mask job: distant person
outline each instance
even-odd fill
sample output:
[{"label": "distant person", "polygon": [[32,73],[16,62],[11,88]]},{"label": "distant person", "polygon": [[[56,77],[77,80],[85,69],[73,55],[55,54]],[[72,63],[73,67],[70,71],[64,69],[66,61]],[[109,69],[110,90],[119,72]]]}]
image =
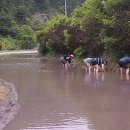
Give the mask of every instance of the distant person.
[{"label": "distant person", "polygon": [[95,72],[100,72],[98,71],[104,72],[105,70],[105,64],[106,66],[108,62],[106,62],[108,61],[102,58],[93,58],[93,61],[95,65]]},{"label": "distant person", "polygon": [[60,57],[60,60],[63,65],[64,68],[70,68],[72,65],[72,60],[74,56],[71,54],[72,55],[67,55]]},{"label": "distant person", "polygon": [[86,71],[87,71],[91,72],[93,68],[93,63],[92,65],[93,58],[86,58],[82,61],[85,63],[86,67]]},{"label": "distant person", "polygon": [[84,62],[86,66],[90,73],[93,69],[94,72],[99,72],[100,71],[104,72],[105,70],[105,65],[107,65],[107,61],[101,58],[88,58],[84,59]]},{"label": "distant person", "polygon": [[124,73],[129,74],[129,70],[130,71],[128,66],[127,66],[130,62],[130,57],[126,57],[128,56],[124,57],[120,59],[119,58],[119,63],[121,75],[123,72],[123,68],[126,72]]}]

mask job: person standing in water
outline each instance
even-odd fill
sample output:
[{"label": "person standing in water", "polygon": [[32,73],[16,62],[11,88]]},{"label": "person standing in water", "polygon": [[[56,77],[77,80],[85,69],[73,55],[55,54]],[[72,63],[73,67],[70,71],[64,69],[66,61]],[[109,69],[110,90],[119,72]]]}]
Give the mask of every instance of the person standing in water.
[{"label": "person standing in water", "polygon": [[86,67],[86,71],[89,71],[89,74],[91,72],[94,66],[93,66],[92,62],[93,58],[86,58],[84,59],[83,60],[84,64],[85,62]]},{"label": "person standing in water", "polygon": [[126,72],[124,73],[129,74],[130,70],[128,66],[128,65],[130,62],[130,57],[126,56],[127,57],[124,57],[120,59],[119,60],[118,65],[119,63],[121,75],[123,72],[123,68]]},{"label": "person standing in water", "polygon": [[88,69],[90,73],[93,69],[94,72],[99,72],[100,71],[104,72],[105,70],[105,65],[107,65],[107,61],[101,58],[87,58],[83,60],[87,68],[87,71]]},{"label": "person standing in water", "polygon": [[72,63],[71,63],[74,56],[71,54],[72,55],[67,55],[60,57],[60,60],[63,65],[64,68],[70,68],[72,65]]},{"label": "person standing in water", "polygon": [[98,71],[104,72],[105,70],[105,64],[106,66],[108,62],[104,59],[102,58],[94,58],[93,61],[95,64],[95,72],[100,72]]}]

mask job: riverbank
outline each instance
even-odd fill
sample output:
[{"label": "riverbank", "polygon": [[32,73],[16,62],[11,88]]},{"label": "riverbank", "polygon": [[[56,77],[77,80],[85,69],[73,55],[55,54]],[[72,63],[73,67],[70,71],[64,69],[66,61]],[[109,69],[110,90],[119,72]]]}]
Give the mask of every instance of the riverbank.
[{"label": "riverbank", "polygon": [[[8,50],[4,51],[0,51],[0,55],[5,55],[20,54],[39,54],[38,50],[34,49],[36,50],[16,50],[10,51]],[[118,71],[119,69],[118,63],[117,63],[113,60],[109,58],[107,59],[108,61],[108,65],[106,66],[106,70],[109,71]],[[84,66],[83,59],[84,58],[79,58],[75,57],[73,61],[74,64],[79,65],[83,67]],[[52,56],[48,55],[50,56],[48,57],[54,57]],[[59,56],[54,56],[57,57]]]},{"label": "riverbank", "polygon": [[8,83],[5,81],[1,79],[0,80],[0,130],[2,130],[9,122],[15,118],[16,114],[17,114],[20,107],[19,103],[18,102],[18,96],[14,85],[10,83]]}]

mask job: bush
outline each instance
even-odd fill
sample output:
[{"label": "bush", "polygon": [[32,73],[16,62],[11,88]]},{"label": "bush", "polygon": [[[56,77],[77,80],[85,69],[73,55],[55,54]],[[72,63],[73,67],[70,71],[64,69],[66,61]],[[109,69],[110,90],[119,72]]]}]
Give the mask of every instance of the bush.
[{"label": "bush", "polygon": [[85,51],[83,48],[80,47],[74,50],[74,54],[78,57],[82,57],[84,55]]},{"label": "bush", "polygon": [[14,50],[18,47],[15,45],[17,44],[17,40],[10,38],[12,37],[5,38],[1,37],[0,40],[0,50]]}]

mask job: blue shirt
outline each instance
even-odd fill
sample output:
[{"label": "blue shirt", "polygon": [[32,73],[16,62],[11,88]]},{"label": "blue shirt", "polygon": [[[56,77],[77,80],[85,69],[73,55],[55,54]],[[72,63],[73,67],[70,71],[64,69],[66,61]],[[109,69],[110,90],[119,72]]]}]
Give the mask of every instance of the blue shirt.
[{"label": "blue shirt", "polygon": [[124,57],[119,60],[122,61],[127,64],[130,63],[130,57]]}]

